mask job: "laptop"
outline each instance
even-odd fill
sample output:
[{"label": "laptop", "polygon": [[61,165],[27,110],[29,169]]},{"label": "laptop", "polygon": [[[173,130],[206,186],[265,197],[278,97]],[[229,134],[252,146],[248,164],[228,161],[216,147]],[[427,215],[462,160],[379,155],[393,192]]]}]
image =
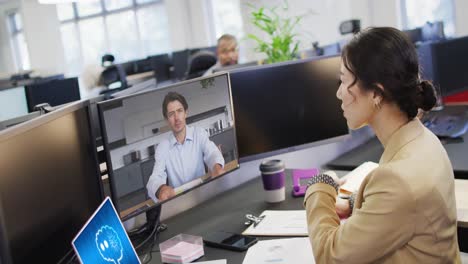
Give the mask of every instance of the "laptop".
[{"label": "laptop", "polygon": [[72,245],[80,262],[84,264],[107,264],[111,263],[120,264],[126,263],[133,264],[140,264],[140,261],[135,251],[114,206],[108,196],[102,203],[73,240]]}]

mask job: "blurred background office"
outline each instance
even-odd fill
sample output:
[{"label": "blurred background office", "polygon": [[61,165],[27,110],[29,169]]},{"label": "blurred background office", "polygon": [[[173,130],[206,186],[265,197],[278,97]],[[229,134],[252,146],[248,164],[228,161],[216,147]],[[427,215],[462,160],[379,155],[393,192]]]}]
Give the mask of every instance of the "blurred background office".
[{"label": "blurred background office", "polygon": [[[33,74],[43,76],[63,74],[67,77],[79,77],[81,98],[89,97],[96,80],[96,74],[100,74],[101,59],[103,55],[109,53],[114,55],[116,64],[142,59],[161,54],[215,46],[217,38],[226,33],[234,35],[239,41],[240,63],[261,60],[266,56],[254,50],[254,42],[245,38],[248,32],[263,36],[250,22],[250,13],[252,9],[247,4],[269,7],[280,5],[285,1],[279,0],[109,0],[81,0],[59,4],[41,4],[36,0],[0,0],[0,79],[22,71],[33,70]],[[368,0],[288,0],[289,8],[286,15],[305,15],[298,28],[300,44],[299,50],[311,49],[313,41],[322,46],[339,42],[344,39],[338,29],[342,21],[359,18],[362,29],[369,26],[390,26],[402,29],[410,29],[422,26],[428,21],[443,21],[445,36],[454,37],[468,35],[468,17],[461,13],[468,8],[468,2],[463,0],[390,0],[386,1]]]}]

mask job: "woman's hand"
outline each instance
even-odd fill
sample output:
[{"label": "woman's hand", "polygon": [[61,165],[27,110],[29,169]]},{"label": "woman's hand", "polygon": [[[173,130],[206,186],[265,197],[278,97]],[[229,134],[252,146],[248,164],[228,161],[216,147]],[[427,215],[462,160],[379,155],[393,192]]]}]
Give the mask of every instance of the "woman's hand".
[{"label": "woman's hand", "polygon": [[351,215],[351,211],[350,204],[348,199],[343,199],[339,197],[337,197],[335,206],[336,212],[340,218],[347,218]]},{"label": "woman's hand", "polygon": [[[351,215],[351,211],[350,204],[348,199],[343,199],[338,196],[337,195],[335,206],[336,212],[340,218],[346,218],[350,216]],[[333,178],[334,181],[340,186],[344,184],[345,183],[345,179],[340,179],[334,171],[328,171],[323,173],[326,174]]]}]

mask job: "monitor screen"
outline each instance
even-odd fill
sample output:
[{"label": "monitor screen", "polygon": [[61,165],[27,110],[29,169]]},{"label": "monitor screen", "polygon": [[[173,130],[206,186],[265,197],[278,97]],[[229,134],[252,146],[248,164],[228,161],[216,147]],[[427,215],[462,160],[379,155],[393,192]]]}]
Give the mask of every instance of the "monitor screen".
[{"label": "monitor screen", "polygon": [[236,114],[236,127],[240,161],[243,161],[298,149],[292,147],[325,140],[348,134],[348,128],[336,95],[339,79],[340,57],[324,57],[255,67],[231,72],[230,74],[234,107]]},{"label": "monitor screen", "polygon": [[172,62],[168,54],[160,54],[162,55],[157,55],[148,57],[151,66],[154,71],[155,76],[158,83],[164,81],[171,79],[170,70],[172,66]]},{"label": "monitor screen", "polygon": [[237,149],[228,73],[221,73],[207,77],[190,80],[159,89],[106,101],[98,105],[101,123],[113,200],[122,219],[126,219],[149,209],[157,204],[162,203],[205,183],[238,167]]},{"label": "monitor screen", "polygon": [[174,68],[173,71],[173,76],[174,78],[179,80],[183,80],[187,71],[188,67],[190,53],[190,49],[187,49],[178,51],[172,53],[172,59]]},{"label": "monitor screen", "polygon": [[80,94],[79,87],[78,78],[70,78],[66,79],[58,80],[54,80],[47,82],[43,82],[36,84],[26,86],[26,96],[28,104],[28,108],[31,113],[35,106],[42,103],[47,103],[51,106],[56,106],[75,101],[80,100]]},{"label": "monitor screen", "polygon": [[0,255],[8,254],[14,263],[56,263],[72,250],[71,241],[99,205],[103,199],[102,188],[96,157],[96,150],[89,126],[89,116],[87,102],[80,102],[69,106],[0,132],[0,165],[2,174],[0,178],[0,206],[2,210],[3,233],[9,249]]},{"label": "monitor screen", "polygon": [[0,121],[6,120],[25,115],[28,113],[28,107],[26,99],[25,91],[24,87],[17,87],[15,88],[10,88],[0,91]]},{"label": "monitor screen", "polygon": [[434,57],[432,61],[433,65],[434,82],[439,85],[443,96],[447,96],[459,92],[468,90],[468,59],[468,37],[463,37],[433,44],[432,54]]},{"label": "monitor screen", "polygon": [[407,36],[412,43],[416,43],[419,42],[423,40],[422,35],[422,29],[420,28],[415,28],[413,29],[403,30],[402,32]]}]

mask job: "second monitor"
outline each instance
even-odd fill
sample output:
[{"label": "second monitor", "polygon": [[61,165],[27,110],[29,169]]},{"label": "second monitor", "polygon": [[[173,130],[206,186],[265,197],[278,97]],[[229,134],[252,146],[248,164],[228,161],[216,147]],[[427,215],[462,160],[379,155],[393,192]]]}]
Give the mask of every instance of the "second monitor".
[{"label": "second monitor", "polygon": [[348,134],[348,127],[338,100],[336,94],[339,84],[340,56],[324,57],[253,67],[232,71],[230,75],[234,105],[236,113],[236,127],[239,150],[240,162],[250,160],[290,151],[300,148],[304,148],[306,144],[320,142]]},{"label": "second monitor", "polygon": [[99,108],[113,200],[123,220],[145,211],[156,205],[186,192],[238,167],[238,158],[230,86],[228,74],[224,73],[182,82],[168,87],[111,100],[98,104]]}]

